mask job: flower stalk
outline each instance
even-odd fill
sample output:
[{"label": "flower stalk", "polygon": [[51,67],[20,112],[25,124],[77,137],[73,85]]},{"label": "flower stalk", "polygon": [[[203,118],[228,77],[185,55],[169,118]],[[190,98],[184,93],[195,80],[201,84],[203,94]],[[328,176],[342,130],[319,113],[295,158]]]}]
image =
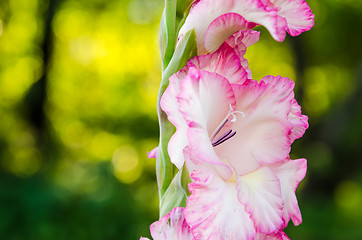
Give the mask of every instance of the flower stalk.
[{"label": "flower stalk", "polygon": [[[177,4],[177,0],[166,0],[165,7],[161,22],[160,33],[160,45],[163,69],[162,78],[159,89],[157,104],[157,108],[159,123],[160,134],[159,145],[156,161],[156,172],[159,192],[160,204],[160,209],[167,209],[171,210],[174,207],[185,205],[178,201],[166,201],[169,197],[164,197],[175,177],[178,173],[178,169],[171,163],[167,148],[168,143],[175,130],[175,128],[168,119],[166,113],[160,108],[160,101],[163,94],[169,84],[169,77],[186,65],[186,64],[189,59],[197,55],[196,33],[192,30],[188,31],[179,41],[176,47],[176,26],[177,22],[182,22],[182,18],[176,18],[177,7],[181,8],[182,4]],[[179,189],[179,194],[184,194],[187,190],[187,186],[182,187],[181,183],[172,185],[172,190],[169,190],[168,194],[169,196],[171,191],[177,191],[174,189]],[[160,211],[160,216],[164,215],[168,212]],[[182,173],[180,175],[176,181],[180,182]],[[163,207],[164,203],[169,207]],[[184,3],[188,1],[180,1]]]}]

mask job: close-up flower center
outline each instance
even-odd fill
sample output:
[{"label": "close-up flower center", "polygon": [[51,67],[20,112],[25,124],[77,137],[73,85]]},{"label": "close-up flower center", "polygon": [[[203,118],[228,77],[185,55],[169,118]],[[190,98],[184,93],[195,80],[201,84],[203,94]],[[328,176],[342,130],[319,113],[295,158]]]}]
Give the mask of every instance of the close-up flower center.
[{"label": "close-up flower center", "polygon": [[[235,115],[240,114],[244,119],[245,117],[245,113],[241,111],[237,111],[232,108],[231,103],[230,105],[230,109],[228,113],[224,119],[221,122],[213,133],[211,139],[210,138],[213,147],[215,147],[221,144],[235,136],[237,132],[232,130],[230,125],[238,120],[237,116]],[[226,124],[229,122],[229,117],[233,117],[230,121],[231,124]],[[230,129],[225,131],[226,128],[230,128]]]}]

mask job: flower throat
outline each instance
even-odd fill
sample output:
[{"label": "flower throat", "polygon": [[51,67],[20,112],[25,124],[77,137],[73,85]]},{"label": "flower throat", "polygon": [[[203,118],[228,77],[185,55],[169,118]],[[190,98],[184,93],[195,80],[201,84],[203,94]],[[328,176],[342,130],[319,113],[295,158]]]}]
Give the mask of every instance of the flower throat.
[{"label": "flower throat", "polygon": [[230,104],[230,108],[229,112],[226,116],[222,122],[217,128],[214,132],[211,138],[211,142],[213,147],[215,147],[223,143],[231,138],[236,135],[237,132],[231,129],[225,133],[220,136],[221,137],[216,138],[217,136],[225,126],[229,120],[228,119],[231,115],[232,117],[233,118],[229,121],[233,123],[237,121],[237,118],[236,113],[240,113],[243,118],[245,117],[245,113],[241,111],[235,111]]}]

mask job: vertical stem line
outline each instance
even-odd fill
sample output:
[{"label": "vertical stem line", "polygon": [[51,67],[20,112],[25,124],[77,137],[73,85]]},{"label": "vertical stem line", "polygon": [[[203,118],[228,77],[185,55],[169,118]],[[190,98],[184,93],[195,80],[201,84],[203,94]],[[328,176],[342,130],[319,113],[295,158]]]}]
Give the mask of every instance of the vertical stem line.
[{"label": "vertical stem line", "polygon": [[165,8],[164,12],[165,22],[166,45],[165,54],[162,60],[163,64],[163,69],[166,69],[173,55],[175,49],[176,41],[176,14],[177,0],[165,0]]}]

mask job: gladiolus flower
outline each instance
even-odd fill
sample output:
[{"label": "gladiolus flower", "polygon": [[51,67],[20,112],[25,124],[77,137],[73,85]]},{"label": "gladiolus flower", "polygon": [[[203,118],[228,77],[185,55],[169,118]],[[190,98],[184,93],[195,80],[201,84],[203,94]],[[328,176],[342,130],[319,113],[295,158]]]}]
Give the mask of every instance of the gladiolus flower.
[{"label": "gladiolus flower", "polygon": [[279,41],[283,41],[286,35],[287,30],[292,37],[310,29],[314,24],[314,17],[307,3],[303,0],[210,0],[200,0],[195,1],[186,20],[179,33],[179,38],[190,29],[195,29],[197,40],[199,54],[211,53],[218,49],[221,44],[230,36],[238,30],[245,30],[253,28],[257,25],[262,25],[266,27],[274,38]]},{"label": "gladiolus flower", "polygon": [[[308,125],[306,116],[302,115],[293,93],[294,83],[287,78],[266,76],[259,83],[248,78],[234,49],[225,43],[214,55],[200,56],[190,60],[187,66],[170,79],[170,84],[161,101],[161,106],[177,129],[169,144],[169,153],[172,161],[180,168],[185,160],[193,182],[188,186],[191,193],[187,200],[186,219],[196,239],[256,239],[260,236],[271,236],[282,230],[291,218],[296,225],[302,221],[295,194],[296,187],[304,177],[306,170],[306,159],[289,160],[290,146],[294,140],[302,136]],[[279,234],[277,239],[283,239],[284,234]]]},{"label": "gladiolus flower", "polygon": [[178,101],[176,97],[180,92],[180,81],[186,77],[190,69],[196,69],[208,72],[216,73],[225,78],[232,83],[243,84],[247,79],[251,78],[251,72],[248,66],[248,62],[244,57],[247,48],[259,40],[259,32],[249,30],[247,31],[240,31],[232,35],[216,52],[211,55],[204,55],[195,57],[189,60],[186,66],[176,73],[171,76],[169,85],[161,99],[161,108],[167,113],[169,121],[176,127],[176,132],[172,137],[168,145],[168,151],[172,162],[180,169],[183,165],[184,161],[183,152],[183,148],[188,145],[186,134],[187,125],[181,113],[178,109],[179,105]]}]

